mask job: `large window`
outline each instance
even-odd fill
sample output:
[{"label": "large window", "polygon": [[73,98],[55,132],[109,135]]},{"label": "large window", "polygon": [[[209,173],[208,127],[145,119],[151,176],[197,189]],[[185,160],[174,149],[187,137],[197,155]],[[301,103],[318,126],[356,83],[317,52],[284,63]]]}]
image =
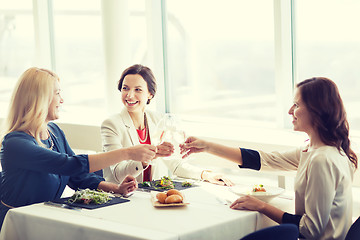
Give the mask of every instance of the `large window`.
[{"label": "large window", "polygon": [[[126,27],[118,29],[119,33],[105,33],[103,28],[105,24],[111,24],[108,18],[102,18],[102,14],[106,15],[106,10],[102,9],[101,0],[79,0],[75,1],[69,0],[53,0],[54,18],[54,29],[55,63],[56,69],[62,80],[63,95],[66,104],[63,105],[62,121],[95,124],[99,124],[105,119],[108,114],[106,104],[107,91],[106,87],[107,83],[115,91],[117,82],[123,69],[123,64],[117,67],[117,74],[111,79],[107,79],[106,68],[105,64],[112,64],[105,61],[105,54],[104,45],[112,41],[116,41],[114,45],[129,44],[122,49],[127,49],[127,54],[130,58],[126,60],[128,64],[139,63],[147,64],[146,53],[147,45],[146,45],[144,0],[129,1],[122,5],[127,9],[116,9],[118,15],[126,15],[126,18],[119,18],[116,20],[126,20],[126,24],[119,24],[120,26],[126,25]],[[114,101],[113,104],[115,109],[120,109],[123,103]],[[115,58],[117,54],[125,54],[125,52],[116,53],[114,48],[114,54],[109,58]],[[108,39],[115,35],[119,37],[116,39]],[[106,34],[111,35],[105,37]],[[125,39],[128,41],[121,41]]]},{"label": "large window", "polygon": [[4,117],[8,104],[9,99],[16,80],[25,69],[32,66],[35,52],[34,33],[33,14],[31,1],[13,0],[15,1],[1,1],[0,8],[0,110],[1,117]]},{"label": "large window", "polygon": [[240,124],[254,125],[260,122],[269,126],[275,126],[276,120],[276,100],[274,44],[274,17],[273,2],[268,0],[254,2],[234,0],[226,1],[210,1],[202,0],[196,1],[183,0],[179,1],[167,1],[167,35],[168,75],[170,102],[170,111],[198,121],[225,120],[235,120]]},{"label": "large window", "polygon": [[359,95],[360,89],[360,70],[359,66],[360,50],[360,33],[357,29],[360,21],[360,2],[356,0],[337,1],[335,0],[318,0],[316,1],[306,0],[296,1],[295,9],[296,9],[295,29],[296,33],[296,53],[297,81],[316,76],[322,76],[327,77],[336,82],[342,95],[348,115],[350,124],[352,130],[360,130],[360,99]]},{"label": "large window", "polygon": [[[357,78],[360,74],[357,64],[360,53],[360,35],[357,30],[359,18],[360,3],[356,0],[337,1],[333,0],[301,1],[260,0],[256,1],[240,0],[213,1],[167,0],[121,0],[117,1],[95,0],[61,0],[43,1],[14,0],[1,2],[0,8],[0,108],[6,109],[15,82],[24,70],[34,65],[52,69],[60,75],[65,103],[63,107],[62,121],[99,125],[109,114],[108,105],[118,111],[122,102],[113,99],[110,89],[115,91],[118,78],[125,67],[135,63],[147,64],[154,70],[160,90],[151,106],[161,111],[168,110],[206,129],[204,123],[220,123],[231,126],[285,128],[287,120],[287,109],[291,104],[292,83],[313,76],[327,76],[338,84],[345,102],[352,129],[360,130],[359,98],[360,82]],[[163,99],[167,99],[167,108],[160,107],[165,104]],[[6,111],[0,111],[0,117],[4,117]],[[118,62],[112,60],[124,59]]]},{"label": "large window", "polygon": [[105,83],[104,59],[102,41],[102,34],[100,0],[93,1],[79,0],[77,1],[65,0],[53,1],[54,35],[54,42],[55,70],[61,79],[62,93],[65,103],[62,107],[63,109],[62,119],[68,121],[80,118],[81,115],[92,116],[90,114],[95,108],[98,115],[105,115],[105,98],[104,81]]}]

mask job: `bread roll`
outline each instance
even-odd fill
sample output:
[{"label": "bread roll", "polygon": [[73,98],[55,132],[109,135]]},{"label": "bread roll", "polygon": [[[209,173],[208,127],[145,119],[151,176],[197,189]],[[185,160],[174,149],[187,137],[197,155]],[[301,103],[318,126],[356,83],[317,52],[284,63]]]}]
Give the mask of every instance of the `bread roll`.
[{"label": "bread roll", "polygon": [[183,199],[182,196],[176,194],[172,194],[174,195],[169,196],[165,199],[165,203],[167,204],[174,203],[182,203]]},{"label": "bread roll", "polygon": [[176,194],[174,195],[178,195],[182,196],[182,193],[179,191],[175,189],[171,189],[167,191],[167,196],[170,196]]},{"label": "bread roll", "polygon": [[160,193],[157,193],[156,197],[160,203],[164,204],[165,203],[165,199],[168,197],[166,193],[162,192],[158,192]]}]

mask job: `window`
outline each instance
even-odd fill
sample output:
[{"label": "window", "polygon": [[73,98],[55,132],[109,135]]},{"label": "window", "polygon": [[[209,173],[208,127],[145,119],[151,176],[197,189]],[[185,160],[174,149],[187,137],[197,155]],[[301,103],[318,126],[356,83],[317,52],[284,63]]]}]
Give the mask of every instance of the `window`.
[{"label": "window", "polygon": [[[164,93],[159,91],[150,107],[162,108],[165,92],[168,97],[169,110],[187,120],[210,129],[204,123],[221,123],[225,125],[249,127],[287,128],[287,110],[291,103],[292,80],[299,81],[312,76],[326,76],[337,82],[345,102],[352,130],[360,128],[358,108],[360,103],[357,96],[360,86],[358,79],[357,57],[360,53],[360,35],[356,31],[359,18],[360,3],[355,0],[337,1],[333,0],[303,1],[279,1],[259,0],[255,2],[244,0],[213,1],[197,0],[147,1],[143,0],[121,1],[82,0],[74,1],[67,0],[39,1],[15,0],[3,2],[0,7],[0,108],[6,109],[15,82],[24,70],[34,65],[53,69],[61,78],[64,100],[62,121],[99,125],[109,112],[106,107],[110,105],[117,112],[122,105],[115,97],[121,95],[115,90],[118,79],[125,68],[135,63],[141,63],[153,69],[161,89],[165,74],[167,83]],[[107,29],[112,24],[123,24],[115,32]],[[166,30],[164,46],[161,39],[162,28]],[[284,21],[290,23],[292,19],[296,20],[292,30],[290,24],[284,26]],[[278,74],[278,67],[285,69],[286,74]],[[295,42],[292,46],[291,29],[295,34]],[[283,53],[288,57],[282,61],[277,60]],[[115,10],[114,19],[108,17],[111,10]],[[103,7],[110,2],[114,4],[114,8]],[[277,33],[286,28],[289,33]],[[40,9],[40,4],[51,4]],[[114,89],[114,98],[108,93]],[[163,56],[167,56],[164,66]],[[279,46],[288,48],[278,50]],[[1,111],[1,118],[6,112]],[[166,13],[162,19],[162,11]],[[166,8],[161,8],[161,2]]]},{"label": "window", "polygon": [[[116,19],[109,19],[107,13],[109,5],[101,5],[109,3],[98,0],[90,1],[86,0],[76,1],[68,0],[64,1],[53,1],[54,14],[55,60],[56,69],[62,80],[63,96],[66,103],[63,107],[62,121],[94,124],[98,125],[107,117],[107,97],[114,110],[118,112],[122,105],[117,88],[117,83],[123,70],[134,63],[147,63],[146,54],[147,50],[146,39],[145,4],[144,0],[130,1],[120,1],[110,6],[114,8]],[[110,91],[116,96],[114,101],[108,96]],[[115,69],[109,70],[108,65],[116,65]],[[116,28],[106,28],[115,24]],[[106,72],[115,71],[112,75]]]},{"label": "window", "polygon": [[359,96],[360,88],[360,83],[359,79],[360,73],[359,63],[360,49],[360,34],[357,30],[360,19],[359,13],[360,9],[360,2],[356,0],[337,1],[333,0],[321,0],[316,1],[306,0],[297,1],[295,6],[296,12],[296,53],[297,81],[299,81],[316,76],[322,76],[327,77],[335,81],[338,86],[346,108],[351,130],[360,130],[360,100]]},{"label": "window", "polygon": [[105,91],[104,87],[105,79],[104,59],[102,42],[101,8],[100,1],[87,1],[83,0],[79,1],[63,0],[61,1],[53,1],[54,37],[54,54],[55,58],[54,69],[61,79],[62,95],[65,102],[62,106],[63,110],[62,117],[62,121],[72,121],[82,117],[81,115],[89,116],[90,113],[95,111],[100,115],[105,115]]},{"label": "window", "polygon": [[257,125],[260,121],[262,126],[276,126],[276,96],[275,75],[273,2],[265,0],[256,2],[235,0],[227,1],[200,1],[183,0],[179,1],[166,1],[167,13],[167,34],[168,76],[170,100],[170,111],[197,121],[206,122],[213,120],[235,120],[246,125]]},{"label": "window", "polygon": [[32,9],[32,1],[27,1],[16,0],[12,1],[2,1],[0,9],[0,108],[2,109],[0,117],[3,117],[6,112],[13,88],[20,75],[24,70],[33,65],[34,56],[35,52],[34,31]]}]

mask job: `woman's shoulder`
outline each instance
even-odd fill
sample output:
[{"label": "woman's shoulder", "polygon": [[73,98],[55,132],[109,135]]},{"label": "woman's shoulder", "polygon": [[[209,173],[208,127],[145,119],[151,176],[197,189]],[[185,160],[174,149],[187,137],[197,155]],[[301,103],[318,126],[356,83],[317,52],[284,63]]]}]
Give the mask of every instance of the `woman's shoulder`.
[{"label": "woman's shoulder", "polygon": [[6,141],[16,139],[21,139],[32,140],[36,140],[33,137],[26,133],[22,131],[15,131],[11,132],[5,135],[3,140]]},{"label": "woman's shoulder", "polygon": [[15,132],[11,132],[5,135],[2,141],[2,147],[10,148],[14,147],[14,149],[18,149],[19,144],[22,145],[33,144],[37,144],[35,138],[24,132],[20,131],[13,131]]},{"label": "woman's shoulder", "polygon": [[63,131],[61,129],[57,124],[53,122],[49,122],[48,124],[48,128],[49,128],[51,132],[57,136],[60,135],[64,135]]},{"label": "woman's shoulder", "polygon": [[108,129],[108,128],[112,129],[116,129],[120,128],[125,125],[124,119],[121,112],[116,114],[112,115],[107,118],[103,121],[101,125],[101,129]]},{"label": "woman's shoulder", "polygon": [[124,122],[126,118],[127,119],[130,118],[129,114],[125,108],[119,112],[115,114],[109,116],[102,122],[101,126],[112,125],[114,123]]},{"label": "woman's shoulder", "polygon": [[332,146],[323,146],[319,148],[312,151],[311,158],[311,164],[314,165],[320,164],[321,165],[337,166],[342,165],[347,162],[348,159],[345,153],[341,151],[339,151],[336,147]]},{"label": "woman's shoulder", "polygon": [[147,117],[153,122],[156,123],[160,121],[160,119],[165,115],[163,114],[155,111],[147,110],[145,112]]}]

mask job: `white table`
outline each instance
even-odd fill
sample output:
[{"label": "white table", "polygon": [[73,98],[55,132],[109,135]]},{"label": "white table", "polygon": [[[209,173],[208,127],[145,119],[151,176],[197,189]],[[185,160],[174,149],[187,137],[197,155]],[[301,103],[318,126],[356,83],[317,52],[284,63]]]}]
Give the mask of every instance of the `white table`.
[{"label": "white table", "polygon": [[[237,197],[227,191],[226,187],[217,186],[206,183],[201,183],[201,187],[194,187],[183,191],[187,200],[190,204],[184,207],[154,208],[150,200],[150,193],[138,191],[131,197],[129,202],[92,210],[83,209],[79,211],[48,206],[41,203],[10,210],[5,219],[0,235],[0,240],[34,239],[38,240],[45,239],[58,240],[70,239],[83,240],[102,239],[199,239],[239,239],[243,236],[258,229],[275,224],[266,217],[256,212],[235,210],[230,209],[228,205],[221,204],[216,195],[229,199]],[[278,198],[271,201],[277,205],[294,205],[292,200]]]}]

